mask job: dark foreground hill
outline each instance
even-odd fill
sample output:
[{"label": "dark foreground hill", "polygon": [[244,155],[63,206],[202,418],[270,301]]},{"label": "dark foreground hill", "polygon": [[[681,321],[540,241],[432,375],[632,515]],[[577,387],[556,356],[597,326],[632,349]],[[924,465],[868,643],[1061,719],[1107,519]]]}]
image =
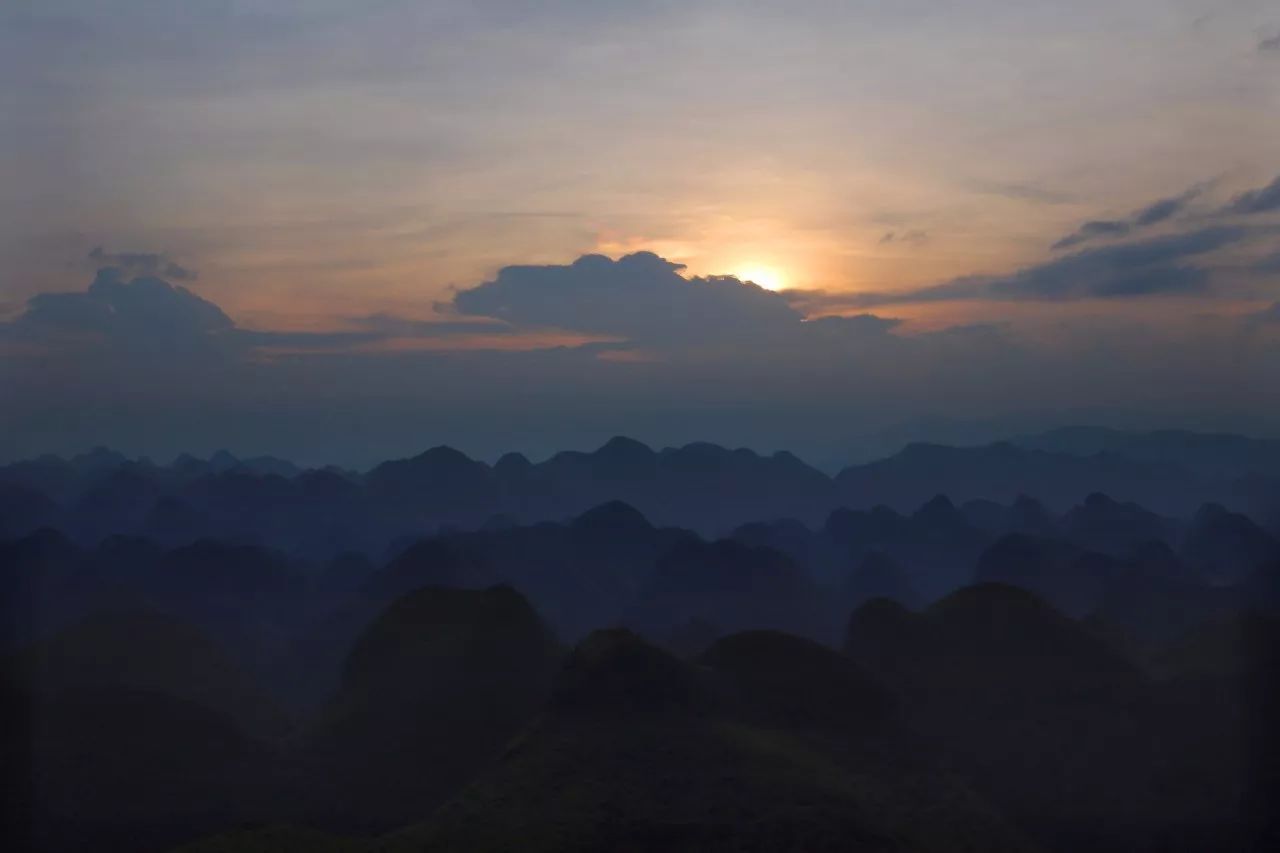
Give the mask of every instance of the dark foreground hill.
[{"label": "dark foreground hill", "polygon": [[[369,849],[403,851],[757,850],[1023,850],[1032,846],[964,786],[912,759],[885,716],[888,699],[836,653],[779,634],[733,640],[713,648],[698,664],[683,662],[623,631],[592,634],[571,655],[548,713],[512,745],[500,765],[425,824],[391,836]],[[793,693],[777,678],[785,670],[832,679],[813,694]],[[809,722],[826,716],[835,729],[812,728]],[[846,704],[829,707],[824,699],[843,696]]]},{"label": "dark foreground hill", "polygon": [[1208,621],[1157,652],[1138,657],[1091,621],[1068,618],[1029,592],[998,583],[967,587],[918,612],[880,598],[864,604],[850,618],[845,652],[785,632],[753,630],[723,636],[689,658],[679,657],[624,629],[595,631],[565,654],[529,603],[513,589],[415,589],[385,607],[355,641],[334,698],[291,730],[272,736],[259,689],[199,633],[152,614],[97,616],[7,661],[4,708],[26,724],[5,729],[4,754],[26,763],[5,849],[159,851],[201,835],[189,851],[632,850],[1263,850],[1275,826],[1269,806],[1276,791],[1276,630],[1274,617],[1253,613]]},{"label": "dark foreground hill", "polygon": [[[1262,650],[1277,637],[1269,619],[1249,618],[1247,640],[1232,632],[1195,631],[1172,647],[1165,672],[1142,669],[1119,648],[1081,622],[1068,619],[1025,590],[999,584],[983,584],[963,589],[917,614],[885,600],[870,602],[852,616],[845,645],[849,654],[898,690],[913,728],[932,733],[938,751],[1018,823],[1054,849],[1135,850],[1257,849],[1268,832],[1269,812],[1259,806],[1274,789],[1274,741],[1257,727],[1242,735],[1239,727],[1275,702],[1275,655]],[[1243,748],[1257,749],[1252,766],[1240,761]],[[1199,681],[1170,681],[1173,671]]]},{"label": "dark foreground hill", "polygon": [[23,813],[7,815],[13,850],[147,850],[254,815],[268,814],[277,807],[283,769],[268,740],[281,734],[289,722],[265,693],[198,630],[152,611],[123,611],[98,614],[3,662],[7,793],[29,800]]},{"label": "dark foreground hill", "polygon": [[311,819],[324,825],[359,830],[384,829],[410,822],[433,808],[501,754],[502,747],[543,707],[562,656],[559,645],[524,598],[507,586],[475,591],[430,587],[410,593],[394,603],[360,636],[348,657],[340,690],[305,736],[304,750],[312,769]]}]

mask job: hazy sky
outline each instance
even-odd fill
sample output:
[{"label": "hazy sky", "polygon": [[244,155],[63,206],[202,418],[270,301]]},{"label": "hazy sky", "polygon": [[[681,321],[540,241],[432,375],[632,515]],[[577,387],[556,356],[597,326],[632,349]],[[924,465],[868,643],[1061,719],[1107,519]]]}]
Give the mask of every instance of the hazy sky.
[{"label": "hazy sky", "polygon": [[[623,430],[656,442],[704,438],[837,455],[865,433],[920,418],[979,419],[1026,413],[1268,431],[1280,426],[1280,355],[1280,23],[1273,0],[682,2],[294,2],[290,0],[10,0],[0,8],[0,389],[12,402],[0,419],[1,456],[109,442],[138,453],[230,447],[363,462],[446,440],[482,454],[504,446],[543,451]],[[153,275],[185,291],[129,283]],[[120,271],[86,290],[102,266]]]}]

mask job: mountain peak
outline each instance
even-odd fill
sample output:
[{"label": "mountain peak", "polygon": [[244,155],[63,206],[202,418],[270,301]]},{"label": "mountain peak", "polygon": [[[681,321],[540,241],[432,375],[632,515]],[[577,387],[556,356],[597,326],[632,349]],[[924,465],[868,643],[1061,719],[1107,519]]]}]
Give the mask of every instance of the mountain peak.
[{"label": "mountain peak", "polygon": [[574,528],[582,530],[595,530],[619,533],[633,531],[645,531],[652,530],[653,526],[643,514],[629,504],[619,500],[613,500],[589,509],[573,520],[572,524]]},{"label": "mountain peak", "polygon": [[941,516],[951,516],[957,513],[955,505],[946,494],[937,494],[918,509],[915,515],[922,518]]},{"label": "mountain peak", "polygon": [[703,686],[694,667],[651,645],[627,629],[596,630],[575,647],[556,687],[554,702],[560,709],[573,712],[650,713],[692,709],[700,704]]},{"label": "mountain peak", "polygon": [[438,445],[430,448],[413,458],[413,461],[437,465],[442,464],[475,464],[475,460],[458,450],[448,445]]},{"label": "mountain peak", "polygon": [[502,455],[495,464],[494,470],[501,473],[509,473],[525,471],[533,467],[532,463],[524,454],[517,452],[509,452]]},{"label": "mountain peak", "polygon": [[599,457],[618,459],[647,459],[655,455],[654,451],[647,445],[637,440],[624,436],[615,436],[611,438],[596,451],[595,455]]}]

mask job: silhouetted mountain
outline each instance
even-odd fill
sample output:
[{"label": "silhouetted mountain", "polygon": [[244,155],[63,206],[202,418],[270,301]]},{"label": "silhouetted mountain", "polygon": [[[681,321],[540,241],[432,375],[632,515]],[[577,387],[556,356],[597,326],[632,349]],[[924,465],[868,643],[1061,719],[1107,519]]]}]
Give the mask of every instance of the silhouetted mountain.
[{"label": "silhouetted mountain", "polygon": [[1255,608],[1262,609],[1280,609],[1280,560],[1260,566],[1244,578],[1237,588],[1240,600]]},{"label": "silhouetted mountain", "polygon": [[1076,425],[1014,438],[1010,441],[1020,447],[1085,457],[1101,454],[1115,454],[1140,462],[1178,466],[1202,475],[1232,478],[1261,473],[1280,474],[1280,441],[1225,434],[1202,433],[1180,430],[1138,432]]},{"label": "silhouetted mountain", "polygon": [[1174,466],[1139,462],[1117,455],[1082,457],[1018,447],[1006,442],[982,447],[961,448],[912,443],[896,455],[872,463],[846,468],[835,479],[841,502],[850,507],[868,507],[879,503],[901,510],[919,505],[940,492],[959,500],[984,499],[1008,504],[1020,495],[1033,495],[1052,507],[1067,507],[1092,491],[1103,491],[1174,513],[1190,510],[1192,497],[1212,490],[1210,485]]},{"label": "silhouetted mountain", "polygon": [[3,618],[0,639],[8,649],[31,641],[53,626],[63,624],[78,614],[88,596],[77,573],[83,551],[66,537],[53,530],[43,529],[14,541],[0,543],[0,614]]},{"label": "silhouetted mountain", "polygon": [[521,457],[505,457],[493,471],[500,475],[504,493],[512,497],[512,513],[524,519],[571,516],[600,503],[615,499],[625,501],[659,524],[676,524],[711,533],[725,531],[743,522],[787,516],[813,519],[829,510],[835,498],[829,478],[785,452],[764,458],[749,450],[728,450],[711,444],[697,443],[656,452],[634,440],[616,437],[593,453],[563,452],[540,464],[530,465]]},{"label": "silhouetted mountain", "polygon": [[846,610],[852,610],[873,599],[886,598],[914,608],[921,604],[920,595],[914,588],[900,564],[890,556],[879,551],[870,551],[856,564],[848,575],[841,589],[841,602]]},{"label": "silhouetted mountain", "polygon": [[[1000,509],[1025,493],[1060,511],[1096,491],[1138,503],[1166,515],[1185,515],[1204,502],[1219,501],[1255,515],[1264,526],[1280,525],[1280,476],[1232,463],[1182,467],[1172,451],[1134,455],[1112,450],[1084,455],[1000,443],[978,448],[915,444],[888,458],[845,469],[833,479],[783,451],[769,456],[702,443],[656,451],[632,439],[616,437],[593,452],[566,451],[536,464],[519,454],[507,454],[492,467],[445,446],[409,458],[384,462],[362,476],[330,467],[306,472],[277,457],[238,458],[223,450],[204,460],[185,454],[166,467],[101,449],[67,460],[52,456],[0,466],[0,486],[35,490],[66,510],[63,514],[31,520],[31,513],[0,513],[17,536],[53,519],[71,536],[90,545],[109,533],[145,534],[173,547],[203,538],[229,539],[319,559],[350,549],[381,557],[389,543],[409,541],[447,529],[478,529],[495,516],[516,524],[563,520],[615,499],[626,502],[659,526],[676,525],[715,537],[747,524],[789,519],[814,527],[841,505],[861,509],[883,504],[905,513],[942,492],[964,507],[972,526],[989,534],[1053,532],[1050,520],[1023,507],[1002,520]],[[1247,448],[1252,440],[1185,434],[1179,441]],[[1235,460],[1244,451],[1227,448],[1220,453]]]},{"label": "silhouetted mountain", "polygon": [[383,463],[369,472],[365,479],[366,487],[372,499],[391,512],[414,514],[446,523],[478,523],[493,512],[497,502],[498,487],[489,467],[449,447],[436,447],[414,458]]},{"label": "silhouetted mountain", "polygon": [[[232,719],[196,704],[159,693],[123,688],[70,690],[34,702],[24,709],[32,725],[23,734],[33,804],[23,842],[31,849],[53,851],[160,851],[187,838],[264,816],[280,806],[275,796],[281,782],[271,750],[245,736]],[[3,708],[5,720],[15,719],[13,707]]]},{"label": "silhouetted mountain", "polygon": [[316,816],[327,824],[352,828],[387,828],[419,818],[501,754],[504,745],[532,718],[548,695],[561,654],[556,641],[524,598],[507,586],[471,592],[429,586],[395,601],[359,638],[346,661],[341,688],[309,738],[309,749],[323,774],[317,777]]},{"label": "silhouetted mountain", "polygon": [[1078,617],[1091,613],[1096,609],[1121,572],[1120,561],[1064,541],[1038,538],[1019,534],[1011,534],[996,542],[982,554],[977,563],[974,580],[981,583],[994,582],[1012,585],[1032,592],[1069,614]]},{"label": "silhouetted mountain", "polygon": [[1220,616],[1199,624],[1154,657],[1152,668],[1161,680],[1162,722],[1175,733],[1196,732],[1195,736],[1181,739],[1182,783],[1198,797],[1188,807],[1224,816],[1221,838],[1243,838],[1250,849],[1268,849],[1280,835],[1275,805],[1280,789],[1280,742],[1274,724],[1280,710],[1280,622],[1271,614],[1244,612]]},{"label": "silhouetted mountain", "polygon": [[[845,731],[879,718],[881,696],[829,652],[798,641],[761,636],[728,639],[709,659],[717,668],[692,666],[643,643],[637,636],[617,631],[591,635],[571,655],[551,710],[508,750],[499,766],[425,823],[388,839],[385,850],[489,851],[516,848],[533,851],[640,850],[684,851],[731,850],[876,850],[1031,849],[997,815],[949,779],[923,773],[905,758],[896,763],[884,753],[898,755],[889,741],[831,749],[831,741],[800,723],[839,713],[822,707],[822,699],[838,695],[852,714]],[[806,703],[807,692],[786,692],[788,672],[807,672],[836,679],[825,693]]]},{"label": "silhouetted mountain", "polygon": [[983,499],[973,499],[965,502],[959,509],[969,525],[988,534],[996,535],[1008,531],[1010,510],[999,502]]},{"label": "silhouetted mountain", "polygon": [[750,631],[731,635],[713,643],[697,660],[728,679],[745,713],[763,726],[806,731],[834,731],[872,740],[896,733],[898,708],[894,695],[846,656],[813,641],[774,631]]},{"label": "silhouetted mountain", "polygon": [[784,554],[798,565],[808,567],[816,574],[825,573],[826,565],[832,558],[830,554],[824,553],[825,543],[820,540],[800,521],[793,519],[784,519],[776,521],[759,521],[740,526],[733,531],[730,538],[749,546],[770,548]]},{"label": "silhouetted mountain", "polygon": [[686,623],[697,618],[731,631],[754,627],[770,627],[805,634],[826,635],[826,626],[814,621],[821,611],[817,590],[804,571],[776,550],[746,546],[729,539],[708,543],[691,541],[678,545],[659,560],[655,571],[639,590],[634,608],[629,613],[626,620],[650,637],[664,639]]},{"label": "silhouetted mountain", "polygon": [[[591,453],[562,453],[540,463],[510,453],[492,467],[446,447],[357,473],[215,454],[162,466],[105,451],[0,466],[1,704],[16,722],[3,729],[0,758],[17,769],[3,816],[6,849],[156,851],[210,832],[195,850],[596,849],[1175,850],[1264,849],[1276,790],[1274,617],[1280,612],[1280,548],[1268,508],[1280,510],[1280,480],[1229,475],[1230,459],[1188,467],[1159,455],[1053,453],[1005,444],[968,449],[920,445],[831,479],[784,453],[767,456],[700,443],[661,451],[618,437]],[[337,838],[316,832],[390,832],[379,838]],[[827,648],[845,626],[845,654]],[[566,660],[555,636],[577,645]]]},{"label": "silhouetted mountain", "polygon": [[166,615],[146,610],[100,611],[23,651],[8,664],[14,670],[16,683],[33,696],[48,698],[75,691],[120,690],[157,693],[197,705],[235,720],[247,733],[262,736],[279,736],[289,723],[267,695],[201,632]]},{"label": "silhouetted mountain", "polygon": [[1280,542],[1244,515],[1230,512],[1218,504],[1210,504],[1201,508],[1196,514],[1181,544],[1181,557],[1190,566],[1215,583],[1236,583],[1263,565],[1280,559]]},{"label": "silhouetted mountain", "polygon": [[436,538],[423,540],[412,545],[397,556],[384,568],[373,573],[363,585],[363,592],[377,599],[389,601],[406,593],[424,586],[469,587],[485,582],[489,573],[478,555],[467,550],[463,543],[454,539]]},{"label": "silhouetted mountain", "polygon": [[0,541],[21,538],[43,528],[54,528],[63,524],[62,509],[58,504],[37,489],[18,483],[0,483]]},{"label": "silhouetted mountain", "polygon": [[127,457],[106,447],[98,446],[85,453],[77,455],[70,460],[70,467],[78,471],[86,473],[95,473],[111,471],[128,462]]},{"label": "silhouetted mountain", "polygon": [[[999,806],[1055,849],[1204,849],[1207,844],[1241,844],[1239,817],[1222,798],[1198,797],[1182,783],[1202,765],[1178,751],[1191,729],[1167,726],[1168,715],[1158,712],[1153,688],[1140,671],[1108,643],[1028,593],[1007,585],[984,584],[959,591],[917,615],[885,602],[871,602],[852,616],[846,642],[850,654],[902,693],[910,725],[937,737],[939,750]],[[1219,777],[1224,784],[1239,784],[1227,771]]]},{"label": "silhouetted mountain", "polygon": [[575,646],[557,679],[551,705],[562,714],[583,717],[604,716],[622,718],[642,714],[707,714],[725,701],[712,684],[693,668],[626,629],[613,629],[594,632]]},{"label": "silhouetted mountain", "polygon": [[504,582],[519,588],[562,636],[575,638],[604,625],[617,624],[655,568],[658,558],[678,543],[697,538],[690,531],[657,529],[633,508],[620,502],[611,502],[589,510],[567,524],[543,523],[525,527],[511,526],[477,532],[445,534],[410,547],[369,580],[368,593],[398,592],[429,583],[468,588],[478,588]]},{"label": "silhouetted mountain", "polygon": [[1175,537],[1176,529],[1172,522],[1132,502],[1121,503],[1104,494],[1095,492],[1089,495],[1082,504],[1072,507],[1063,518],[1064,535],[1070,540],[1084,547],[1110,554],[1126,553],[1150,541],[1170,541]]},{"label": "silhouetted mountain", "polygon": [[1021,493],[1015,500],[1011,508],[1009,516],[1009,532],[1022,533],[1034,535],[1053,535],[1057,530],[1057,524],[1047,509],[1038,500]]},{"label": "silhouetted mountain", "polygon": [[878,506],[869,511],[835,510],[827,520],[824,531],[851,559],[859,560],[873,550],[894,558],[903,569],[909,586],[928,602],[971,580],[974,561],[990,539],[989,534],[971,524],[946,496],[936,495],[906,518],[886,507]]},{"label": "silhouetted mountain", "polygon": [[31,785],[32,804],[24,834],[34,850],[154,851],[197,834],[277,811],[285,775],[272,750],[256,737],[279,735],[287,723],[271,701],[200,632],[157,613],[133,611],[96,614],[5,662],[6,681],[18,691],[5,696],[5,721],[24,719],[22,767]]},{"label": "silhouetted mountain", "polygon": [[605,539],[630,536],[646,536],[654,530],[653,525],[636,509],[621,501],[611,501],[586,511],[571,522],[573,529],[585,535]]}]

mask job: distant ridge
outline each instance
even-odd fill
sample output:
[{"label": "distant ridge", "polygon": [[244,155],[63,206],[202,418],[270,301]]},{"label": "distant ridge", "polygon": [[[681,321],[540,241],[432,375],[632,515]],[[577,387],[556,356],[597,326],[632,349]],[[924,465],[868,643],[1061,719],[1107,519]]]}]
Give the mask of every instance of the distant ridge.
[{"label": "distant ridge", "polygon": [[[276,457],[239,458],[223,450],[204,460],[185,454],[166,466],[99,448],[69,459],[47,456],[0,466],[0,537],[16,537],[50,525],[90,540],[115,531],[157,536],[179,545],[201,535],[260,541],[266,536],[276,547],[378,553],[398,537],[443,528],[478,529],[496,518],[510,524],[569,519],[614,500],[624,502],[657,526],[680,526],[719,536],[747,523],[791,519],[814,528],[838,508],[867,509],[882,505],[906,513],[943,494],[955,508],[974,500],[1006,504],[1023,497],[1030,513],[1036,506],[1060,513],[1094,492],[1168,516],[1187,517],[1208,502],[1251,515],[1266,525],[1280,519],[1280,441],[1184,431],[1128,432],[1091,427],[1070,427],[979,446],[913,443],[880,460],[846,467],[832,477],[783,450],[768,455],[701,442],[657,450],[632,438],[617,435],[593,451],[564,451],[538,462],[510,452],[491,465],[443,445],[411,457],[389,460],[361,473],[333,467],[303,470]],[[328,544],[315,542],[315,530],[324,530]]]}]

